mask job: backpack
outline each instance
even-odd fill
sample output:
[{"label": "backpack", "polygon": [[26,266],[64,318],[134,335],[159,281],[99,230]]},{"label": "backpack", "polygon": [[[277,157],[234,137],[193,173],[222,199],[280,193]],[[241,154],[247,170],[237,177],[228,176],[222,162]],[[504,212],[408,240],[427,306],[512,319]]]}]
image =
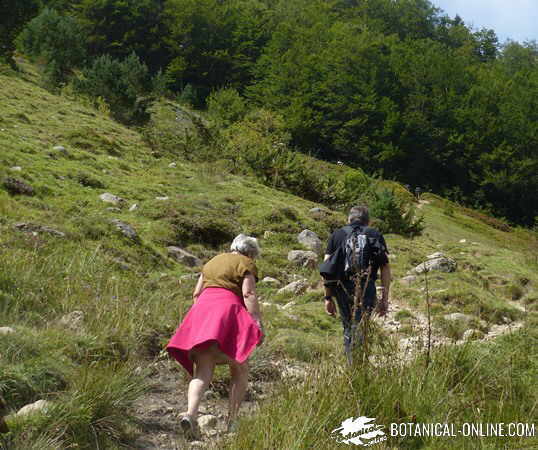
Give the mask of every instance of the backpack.
[{"label": "backpack", "polygon": [[335,250],[326,261],[322,262],[319,269],[321,275],[327,282],[341,280],[350,278],[354,274],[360,274],[366,272],[377,255],[381,247],[377,239],[366,235],[365,233],[366,227],[362,226],[352,226],[348,225],[343,228],[347,235],[345,240],[341,246]]},{"label": "backpack", "polygon": [[343,244],[344,250],[344,275],[348,278],[356,274],[364,274],[369,268],[375,252],[373,239],[368,237],[364,232],[366,227],[355,227],[347,226],[343,228],[348,234]]}]

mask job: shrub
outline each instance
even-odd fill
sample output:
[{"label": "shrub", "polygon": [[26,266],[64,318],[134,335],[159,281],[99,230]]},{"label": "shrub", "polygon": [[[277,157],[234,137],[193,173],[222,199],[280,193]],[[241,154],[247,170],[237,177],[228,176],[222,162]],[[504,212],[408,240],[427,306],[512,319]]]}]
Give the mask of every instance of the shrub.
[{"label": "shrub", "polygon": [[380,192],[374,191],[371,194],[370,211],[371,216],[375,219],[375,226],[383,233],[393,233],[410,236],[414,235],[418,235],[424,230],[424,221],[423,217],[416,217],[414,208],[411,204],[397,198],[393,192],[388,190],[381,190]]},{"label": "shrub", "polygon": [[245,116],[247,109],[246,103],[236,90],[231,88],[226,88],[214,92],[208,97],[207,102],[208,112],[210,117],[217,126],[226,127],[240,120]]},{"label": "shrub", "polygon": [[122,61],[114,59],[107,55],[96,58],[91,66],[83,70],[82,77],[75,80],[74,85],[75,92],[97,99],[101,98],[105,100],[116,120],[126,123],[140,123],[150,118],[147,112],[152,86],[152,81],[146,65],[133,53]]},{"label": "shrub", "polygon": [[45,8],[40,14],[28,23],[16,40],[19,50],[34,59],[39,59],[45,61],[45,76],[54,85],[66,81],[69,74],[73,69],[83,66],[86,59],[86,49],[84,44],[86,40],[82,27],[74,18],[60,15],[54,10]]}]

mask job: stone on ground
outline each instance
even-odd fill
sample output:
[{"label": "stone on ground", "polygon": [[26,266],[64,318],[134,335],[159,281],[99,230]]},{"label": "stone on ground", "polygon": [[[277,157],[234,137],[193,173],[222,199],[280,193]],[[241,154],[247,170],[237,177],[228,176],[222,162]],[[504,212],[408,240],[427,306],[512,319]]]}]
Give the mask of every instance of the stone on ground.
[{"label": "stone on ground", "polygon": [[46,412],[46,411],[52,404],[51,402],[44,400],[39,400],[35,402],[27,405],[21,408],[16,414],[19,417],[30,415],[42,412]]},{"label": "stone on ground", "polygon": [[99,196],[99,197],[102,201],[106,203],[110,203],[116,206],[122,206],[125,204],[125,200],[122,198],[113,194],[109,193],[104,193]]},{"label": "stone on ground", "polygon": [[433,258],[426,261],[417,266],[412,271],[418,274],[426,272],[434,271],[449,272],[454,272],[457,266],[456,262],[452,259],[445,257],[439,257],[437,258]]},{"label": "stone on ground", "polygon": [[270,277],[265,277],[259,282],[262,284],[272,285],[274,286],[278,286],[282,283],[280,281],[274,278]]},{"label": "stone on ground", "polygon": [[113,219],[111,222],[123,235],[132,240],[137,241],[139,238],[137,232],[128,224],[118,219]]},{"label": "stone on ground", "polygon": [[305,229],[299,234],[297,238],[298,242],[318,254],[320,253],[322,247],[322,243],[320,239],[316,233],[307,229]]},{"label": "stone on ground", "polygon": [[311,251],[292,250],[288,254],[288,260],[299,266],[311,268],[315,268],[317,266],[318,258],[317,254]]},{"label": "stone on ground", "polygon": [[300,280],[292,282],[282,288],[278,290],[278,293],[290,293],[295,295],[299,295],[305,292],[308,286],[308,284],[307,280],[302,279],[304,280]]},{"label": "stone on ground", "polygon": [[167,247],[169,257],[173,258],[177,261],[187,266],[192,267],[201,266],[203,263],[199,258],[192,254],[178,247],[174,246]]}]

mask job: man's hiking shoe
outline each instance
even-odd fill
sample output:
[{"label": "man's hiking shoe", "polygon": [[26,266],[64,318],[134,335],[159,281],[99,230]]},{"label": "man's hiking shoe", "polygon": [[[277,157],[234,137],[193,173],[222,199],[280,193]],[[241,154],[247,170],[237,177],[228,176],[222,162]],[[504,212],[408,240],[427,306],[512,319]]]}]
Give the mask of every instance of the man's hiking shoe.
[{"label": "man's hiking shoe", "polygon": [[188,415],[184,415],[180,421],[180,425],[183,432],[187,440],[196,440],[200,438],[200,434],[196,420],[192,418]]},{"label": "man's hiking shoe", "polygon": [[236,420],[234,420],[227,423],[227,433],[236,433],[238,428],[238,424]]}]

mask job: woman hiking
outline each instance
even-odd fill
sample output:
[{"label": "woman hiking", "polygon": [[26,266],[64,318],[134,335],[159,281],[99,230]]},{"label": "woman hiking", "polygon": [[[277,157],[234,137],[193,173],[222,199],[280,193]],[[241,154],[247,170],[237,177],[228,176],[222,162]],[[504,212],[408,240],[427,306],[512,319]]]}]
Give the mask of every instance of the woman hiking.
[{"label": "woman hiking", "polygon": [[260,310],[256,295],[257,270],[254,260],[259,254],[260,250],[256,239],[241,234],[236,237],[231,245],[231,252],[218,255],[211,259],[203,268],[193,293],[193,305],[166,347],[168,352],[193,376],[188,388],[188,412],[181,418],[180,425],[187,438],[193,439],[198,437],[197,415],[202,396],[212,380],[215,364],[228,364],[230,368],[231,380],[229,395],[228,430],[232,428],[247,389],[248,379],[248,358],[257,345],[261,344],[264,336]]}]

